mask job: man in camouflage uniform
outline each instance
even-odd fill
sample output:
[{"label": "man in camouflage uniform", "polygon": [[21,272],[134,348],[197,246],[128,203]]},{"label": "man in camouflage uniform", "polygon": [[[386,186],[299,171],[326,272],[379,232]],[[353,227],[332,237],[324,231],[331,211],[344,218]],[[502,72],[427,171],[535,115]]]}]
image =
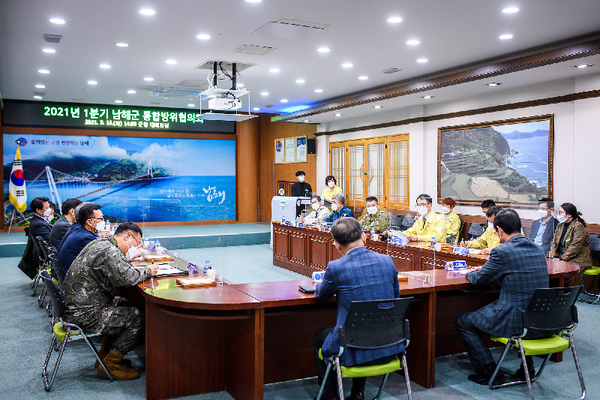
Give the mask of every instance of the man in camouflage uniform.
[{"label": "man in camouflage uniform", "polygon": [[371,231],[373,228],[377,233],[381,233],[387,230],[389,226],[389,216],[387,210],[380,208],[377,198],[372,196],[366,198],[366,207],[359,219],[363,231]]},{"label": "man in camouflage uniform", "polygon": [[[64,320],[78,325],[86,332],[102,334],[104,338],[99,356],[111,374],[116,380],[130,380],[139,378],[139,372],[131,368],[128,360],[123,360],[123,356],[133,348],[143,328],[143,317],[137,308],[127,306],[127,301],[115,295],[117,288],[135,285],[156,274],[159,267],[153,265],[143,269],[134,268],[127,260],[138,253],[137,247],[141,243],[142,231],[138,226],[130,222],[126,222],[119,225],[113,236],[92,241],[84,248],[73,262],[63,283],[62,292],[65,303]],[[99,377],[109,378],[97,361],[96,366]]]}]

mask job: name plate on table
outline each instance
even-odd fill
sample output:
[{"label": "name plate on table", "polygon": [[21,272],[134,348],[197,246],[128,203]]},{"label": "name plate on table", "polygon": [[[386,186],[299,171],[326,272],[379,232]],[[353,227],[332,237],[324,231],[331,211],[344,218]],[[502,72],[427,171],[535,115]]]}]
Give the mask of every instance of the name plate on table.
[{"label": "name plate on table", "polygon": [[324,277],[325,271],[314,271],[316,272],[312,272],[312,281],[316,283],[318,282],[322,282]]},{"label": "name plate on table", "polygon": [[459,261],[449,261],[445,263],[445,270],[453,271],[454,270],[466,270],[467,266],[466,261],[462,260],[457,260]]},{"label": "name plate on table", "polygon": [[184,288],[194,288],[199,287],[216,286],[216,281],[206,277],[199,277],[197,278],[180,278],[176,279],[177,284],[180,285]]}]

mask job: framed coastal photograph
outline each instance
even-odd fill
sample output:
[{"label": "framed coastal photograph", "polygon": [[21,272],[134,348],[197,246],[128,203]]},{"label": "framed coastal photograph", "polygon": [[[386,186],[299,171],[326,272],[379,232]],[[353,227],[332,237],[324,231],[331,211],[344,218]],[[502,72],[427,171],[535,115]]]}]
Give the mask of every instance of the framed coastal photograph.
[{"label": "framed coastal photograph", "polygon": [[554,123],[553,114],[491,122],[479,124],[438,128],[438,199],[451,197],[461,204],[470,205],[477,205],[486,199],[491,199],[499,203],[506,203],[528,205],[537,205],[538,199],[546,197],[553,198],[553,151]]}]

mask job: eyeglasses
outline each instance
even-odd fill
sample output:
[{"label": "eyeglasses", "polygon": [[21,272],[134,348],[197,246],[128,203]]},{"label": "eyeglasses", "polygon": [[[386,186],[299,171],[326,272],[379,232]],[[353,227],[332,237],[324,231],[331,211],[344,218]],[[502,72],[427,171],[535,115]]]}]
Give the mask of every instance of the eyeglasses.
[{"label": "eyeglasses", "polygon": [[104,220],[104,218],[102,217],[92,217],[88,219],[99,220]]},{"label": "eyeglasses", "polygon": [[430,203],[425,203],[425,202],[423,203],[416,203],[416,206],[425,206],[425,207]]},{"label": "eyeglasses", "polygon": [[142,239],[138,240],[132,235],[129,236],[136,242],[135,247],[138,247],[141,241],[141,240]]}]

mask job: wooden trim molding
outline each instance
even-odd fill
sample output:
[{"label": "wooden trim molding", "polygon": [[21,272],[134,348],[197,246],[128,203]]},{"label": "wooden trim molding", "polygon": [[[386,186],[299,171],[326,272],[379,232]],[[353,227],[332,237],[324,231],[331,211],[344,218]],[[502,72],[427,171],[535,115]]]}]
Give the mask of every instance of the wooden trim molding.
[{"label": "wooden trim molding", "polygon": [[330,136],[339,134],[385,128],[406,125],[413,123],[426,122],[489,113],[511,110],[554,104],[592,98],[600,97],[600,90],[591,90],[589,91],[581,92],[564,95],[548,98],[511,103],[469,110],[411,118],[383,123],[349,128],[325,132],[319,132],[314,135],[318,136]]},{"label": "wooden trim molding", "polygon": [[558,63],[593,55],[600,54],[600,31],[593,34],[558,42],[492,59],[485,60],[434,73],[413,78],[326,100],[308,109],[294,113],[273,117],[271,122],[278,122],[307,117],[319,114],[407,95],[461,84]]}]

